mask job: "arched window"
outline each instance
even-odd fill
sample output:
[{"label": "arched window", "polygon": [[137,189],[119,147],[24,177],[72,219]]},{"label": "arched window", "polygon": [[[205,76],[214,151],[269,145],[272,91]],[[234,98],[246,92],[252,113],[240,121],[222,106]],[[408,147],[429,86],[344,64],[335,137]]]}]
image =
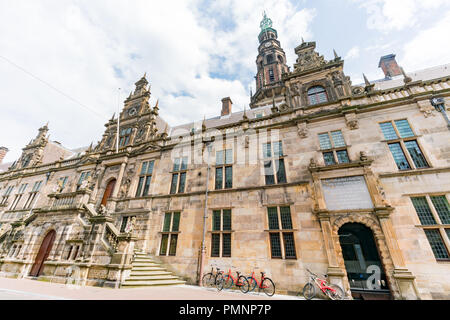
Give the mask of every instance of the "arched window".
[{"label": "arched window", "polygon": [[325,88],[321,86],[314,86],[308,90],[308,97],[309,103],[310,105],[314,105],[322,103],[329,101],[328,100],[327,94]]},{"label": "arched window", "polygon": [[271,55],[267,55],[267,62],[268,64],[273,62],[273,56]]}]

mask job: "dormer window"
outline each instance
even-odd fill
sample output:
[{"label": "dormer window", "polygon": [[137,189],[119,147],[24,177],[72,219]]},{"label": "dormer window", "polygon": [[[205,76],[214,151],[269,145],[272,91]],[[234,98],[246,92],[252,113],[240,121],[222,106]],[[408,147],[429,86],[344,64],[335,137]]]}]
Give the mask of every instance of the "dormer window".
[{"label": "dormer window", "polygon": [[28,166],[30,162],[31,158],[31,154],[29,154],[25,156],[22,161],[22,167],[24,168]]},{"label": "dormer window", "polygon": [[129,144],[132,128],[126,128],[121,130],[120,135],[119,146],[125,146]]},{"label": "dormer window", "polygon": [[328,99],[326,91],[324,87],[320,86],[313,86],[315,87],[311,87],[308,91],[308,97],[309,105],[314,105],[324,103],[328,101]]}]

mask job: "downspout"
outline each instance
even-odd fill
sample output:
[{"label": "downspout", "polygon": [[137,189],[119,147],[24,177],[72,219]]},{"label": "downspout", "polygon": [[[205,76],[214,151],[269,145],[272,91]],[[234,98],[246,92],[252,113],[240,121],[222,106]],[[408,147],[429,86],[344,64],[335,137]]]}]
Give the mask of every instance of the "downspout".
[{"label": "downspout", "polygon": [[206,252],[205,237],[206,239],[206,226],[208,207],[208,188],[209,184],[210,168],[210,156],[211,148],[210,143],[206,143],[207,153],[208,151],[207,164],[207,171],[206,184],[205,199],[205,203],[203,221],[203,233],[201,250],[200,255],[199,282],[199,286],[202,286],[202,278],[204,267],[204,263]]}]

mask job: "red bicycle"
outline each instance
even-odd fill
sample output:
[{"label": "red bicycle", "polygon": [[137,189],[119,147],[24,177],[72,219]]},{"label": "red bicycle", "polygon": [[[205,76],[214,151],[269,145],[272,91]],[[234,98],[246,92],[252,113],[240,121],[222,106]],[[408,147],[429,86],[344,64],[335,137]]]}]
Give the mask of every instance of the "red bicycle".
[{"label": "red bicycle", "polygon": [[[315,297],[316,291],[315,293],[315,288],[314,284],[316,284],[324,294],[333,300],[342,300],[345,296],[342,288],[337,285],[333,284],[328,284],[327,280],[321,279],[314,273],[307,269],[310,274],[310,281],[304,286],[303,291],[303,295],[308,301]],[[327,275],[324,276],[327,277]]]},{"label": "red bicycle", "polygon": [[218,282],[217,283],[217,288],[220,292],[223,288],[227,289],[231,288],[234,283],[243,293],[247,293],[249,290],[250,286],[248,281],[246,277],[242,275],[239,271],[236,271],[237,277],[238,278],[234,278],[232,274],[231,269],[229,269],[228,274],[227,274]]},{"label": "red bicycle", "polygon": [[247,279],[250,285],[250,292],[253,291],[258,285],[258,288],[263,290],[266,294],[267,295],[271,297],[275,294],[275,285],[273,281],[269,278],[265,276],[265,272],[261,272],[261,279],[259,282],[255,277],[255,272],[253,271],[252,275],[249,277]]}]

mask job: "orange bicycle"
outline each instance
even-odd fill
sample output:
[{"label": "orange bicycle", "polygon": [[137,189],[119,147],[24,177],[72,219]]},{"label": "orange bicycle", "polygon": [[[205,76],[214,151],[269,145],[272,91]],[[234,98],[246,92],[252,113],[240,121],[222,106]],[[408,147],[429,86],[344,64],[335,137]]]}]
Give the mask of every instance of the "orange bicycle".
[{"label": "orange bicycle", "polygon": [[229,269],[228,274],[224,275],[222,279],[217,283],[217,288],[220,292],[223,288],[227,289],[231,288],[235,283],[235,286],[239,288],[243,293],[247,293],[249,290],[250,286],[248,281],[246,277],[242,275],[239,271],[236,271],[237,276],[235,279],[232,274],[231,269]]},{"label": "orange bicycle", "polygon": [[250,292],[254,290],[257,286],[260,290],[262,289],[266,294],[267,295],[271,297],[275,294],[275,285],[273,281],[269,278],[265,276],[265,272],[260,272],[261,274],[261,279],[259,282],[255,277],[255,272],[253,271],[252,275],[249,277],[247,279],[250,285]]}]

